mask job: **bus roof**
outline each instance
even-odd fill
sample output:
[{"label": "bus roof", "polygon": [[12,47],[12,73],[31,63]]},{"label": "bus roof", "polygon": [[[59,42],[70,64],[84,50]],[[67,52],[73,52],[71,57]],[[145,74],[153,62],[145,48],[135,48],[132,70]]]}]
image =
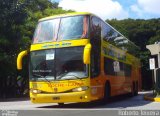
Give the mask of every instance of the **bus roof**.
[{"label": "bus roof", "polygon": [[[55,18],[64,17],[70,16],[83,15],[90,15],[92,13],[87,12],[71,12],[73,13],[68,13],[56,15],[51,16],[40,19],[39,22],[42,21],[51,19]],[[93,15],[94,14],[92,14],[92,15]]]}]

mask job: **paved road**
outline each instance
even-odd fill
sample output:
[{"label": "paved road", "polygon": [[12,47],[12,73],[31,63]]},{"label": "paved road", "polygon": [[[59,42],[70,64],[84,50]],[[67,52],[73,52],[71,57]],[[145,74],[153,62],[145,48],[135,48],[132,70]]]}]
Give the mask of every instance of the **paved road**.
[{"label": "paved road", "polygon": [[[139,92],[139,95],[134,97],[122,96],[111,99],[109,103],[105,105],[95,104],[92,103],[88,104],[80,104],[74,103],[70,104],[66,104],[62,107],[61,107],[56,104],[50,103],[52,104],[32,104],[29,100],[29,99],[18,101],[8,101],[0,102],[0,110],[2,111],[11,110],[20,112],[20,110],[22,111],[26,111],[26,113],[25,112],[21,112],[22,113],[27,114],[29,116],[29,112],[32,113],[36,110],[36,112],[40,112],[37,114],[41,114],[45,113],[45,115],[46,116],[47,116],[46,114],[53,114],[54,112],[54,116],[58,115],[59,116],[68,116],[77,115],[79,116],[83,114],[84,113],[89,116],[98,115],[98,116],[105,115],[107,110],[107,113],[112,110],[116,110],[118,112],[112,112],[117,114],[120,113],[119,115],[122,113],[118,111],[139,110],[141,111],[146,110],[158,110],[160,116],[160,102],[156,102],[146,101],[143,99],[143,95],[147,92]],[[34,114],[34,116],[39,116],[35,114]],[[1,112],[0,114],[1,116]]]}]

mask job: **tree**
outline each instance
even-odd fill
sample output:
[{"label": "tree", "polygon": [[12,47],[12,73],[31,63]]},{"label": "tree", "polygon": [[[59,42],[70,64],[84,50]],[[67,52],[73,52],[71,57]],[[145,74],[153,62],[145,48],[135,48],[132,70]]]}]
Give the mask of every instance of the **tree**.
[{"label": "tree", "polygon": [[[16,85],[15,87],[16,82],[17,74],[18,73],[16,69],[16,59],[19,52],[25,49],[29,49],[36,24],[37,24],[38,19],[51,15],[59,14],[61,13],[72,12],[70,11],[66,11],[59,8],[58,7],[57,3],[54,3],[49,0],[1,0],[0,3],[0,13],[1,11],[0,20],[1,24],[0,25],[0,72],[0,80],[1,78],[0,85],[0,97],[7,96],[14,96],[8,93],[14,93],[16,90]],[[25,70],[21,73],[25,76],[26,80],[28,79],[27,74],[27,70]]]},{"label": "tree", "polygon": [[[27,15],[25,8],[27,4],[27,1],[13,0],[4,0],[0,1],[0,13],[1,11],[0,20],[1,24],[0,25],[0,70],[0,77],[2,81],[0,81],[0,92],[2,93],[0,97],[4,96],[5,95],[4,93],[9,90],[11,94],[14,90],[14,85],[16,73],[15,65],[16,63],[16,49],[18,49],[18,42],[21,38],[20,30],[19,25],[24,23],[22,22],[24,22]],[[9,94],[8,95],[9,97]]]}]

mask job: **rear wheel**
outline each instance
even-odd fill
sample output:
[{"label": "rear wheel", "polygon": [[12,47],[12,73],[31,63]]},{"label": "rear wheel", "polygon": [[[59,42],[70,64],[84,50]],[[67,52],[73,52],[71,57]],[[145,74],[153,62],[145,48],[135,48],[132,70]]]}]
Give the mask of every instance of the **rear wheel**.
[{"label": "rear wheel", "polygon": [[134,94],[135,96],[138,95],[138,82],[135,82],[135,89]]},{"label": "rear wheel", "polygon": [[135,85],[133,81],[132,84],[132,88],[131,86],[132,90],[130,94],[130,97],[133,97],[134,95],[135,89]]},{"label": "rear wheel", "polygon": [[135,96],[138,95],[138,82],[133,82],[132,89],[132,91],[131,96]]}]

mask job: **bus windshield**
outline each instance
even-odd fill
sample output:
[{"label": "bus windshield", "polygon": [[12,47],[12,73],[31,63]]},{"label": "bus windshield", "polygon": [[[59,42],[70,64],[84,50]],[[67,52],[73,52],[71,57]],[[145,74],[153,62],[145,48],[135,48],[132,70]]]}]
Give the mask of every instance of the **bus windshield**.
[{"label": "bus windshield", "polygon": [[87,77],[88,74],[87,67],[83,62],[83,51],[84,47],[70,47],[72,48],[67,48],[51,49],[40,51],[35,51],[31,52],[30,57],[30,76],[31,80],[44,80],[44,78],[48,80],[62,80],[77,79],[81,79]]},{"label": "bus windshield", "polygon": [[88,20],[87,16],[72,16],[68,17],[64,17],[53,19],[42,21],[38,24],[34,35],[33,42],[34,43],[50,42],[53,41],[69,40],[78,39],[87,38],[88,36]]}]

